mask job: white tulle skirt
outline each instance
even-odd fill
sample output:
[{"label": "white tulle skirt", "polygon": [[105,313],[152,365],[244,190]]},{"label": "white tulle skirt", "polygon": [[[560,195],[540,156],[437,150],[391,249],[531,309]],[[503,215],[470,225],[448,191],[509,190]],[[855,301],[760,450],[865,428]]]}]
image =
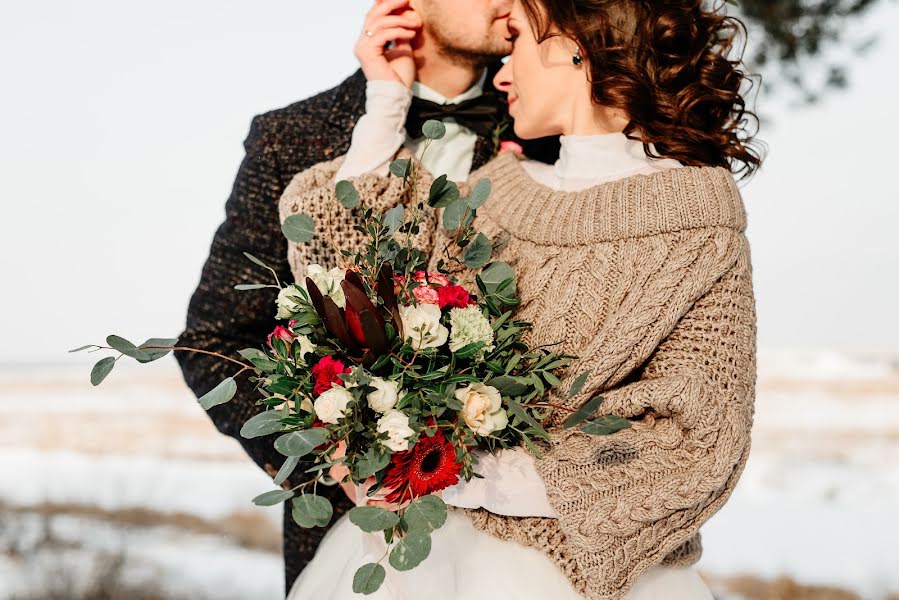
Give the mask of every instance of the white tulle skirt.
[{"label": "white tulle skirt", "polygon": [[[386,559],[382,561],[387,573],[384,583],[375,594],[364,596],[352,592],[352,582],[356,569],[369,562],[375,562],[383,557],[387,547],[382,534],[364,533],[343,515],[325,535],[314,557],[292,586],[287,600],[359,600],[364,597],[373,600],[476,600],[513,598],[517,600],[583,600],[551,559],[537,549],[496,538],[475,528],[467,517],[460,513],[450,512],[446,524],[432,534],[432,551],[427,559],[411,571],[399,572],[390,567]],[[713,600],[712,594],[694,567],[663,567],[657,565],[644,572],[624,598],[628,600]]]}]

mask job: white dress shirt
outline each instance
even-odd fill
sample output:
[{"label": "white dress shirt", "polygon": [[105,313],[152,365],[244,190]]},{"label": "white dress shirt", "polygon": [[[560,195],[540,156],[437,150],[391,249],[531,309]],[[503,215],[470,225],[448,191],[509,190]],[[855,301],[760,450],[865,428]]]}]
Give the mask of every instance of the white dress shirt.
[{"label": "white dress shirt", "polygon": [[[370,172],[386,175],[390,161],[402,145],[419,157],[427,140],[418,132],[405,132],[405,121],[413,96],[441,104],[456,104],[482,95],[486,74],[486,69],[478,81],[469,89],[456,97],[448,98],[420,82],[414,82],[411,90],[399,82],[384,80],[368,81],[366,87],[366,112],[355,125],[350,148],[345,159],[335,176],[335,181]],[[447,133],[438,141],[432,142],[422,161],[423,167],[431,173],[446,174],[451,181],[464,181],[470,174],[477,135],[451,118],[443,119]]]}]

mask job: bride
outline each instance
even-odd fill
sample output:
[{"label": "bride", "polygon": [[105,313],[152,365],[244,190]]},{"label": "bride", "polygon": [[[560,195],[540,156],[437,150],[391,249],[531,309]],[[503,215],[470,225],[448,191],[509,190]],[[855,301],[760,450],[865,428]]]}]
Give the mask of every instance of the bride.
[{"label": "bride", "polygon": [[[513,52],[492,83],[507,96],[516,135],[525,140],[560,134],[561,158],[551,166],[505,151],[470,177],[491,179],[494,193],[477,214],[477,228],[494,240],[495,257],[515,267],[521,301],[517,317],[533,323],[531,346],[562,341],[559,350],[579,357],[568,373],[590,373],[583,391],[570,399],[549,397],[562,408],[549,425],[551,436],[538,457],[520,447],[481,455],[476,470],[486,477],[456,484],[439,493],[451,509],[446,525],[434,532],[431,555],[411,572],[388,569],[385,583],[371,597],[377,600],[494,598],[578,600],[696,600],[713,598],[694,566],[702,552],[699,529],[729,498],[748,458],[755,391],[755,307],[745,211],[732,173],[752,174],[761,161],[746,126],[739,57],[730,57],[739,23],[696,1],[655,3],[632,0],[516,0],[506,25]],[[296,175],[280,201],[281,216],[305,211],[328,223],[343,245],[353,244],[352,215],[332,196],[335,181],[353,179],[365,205],[380,208],[404,199],[399,179],[386,175],[389,160],[409,153],[401,147],[416,65],[407,34],[392,34],[396,43],[385,53],[375,20],[369,20],[356,52],[369,79],[367,114],[358,122],[349,153]],[[350,600],[355,569],[383,558],[388,549],[381,533],[363,533],[343,515],[325,536],[315,556],[289,590],[289,599]],[[603,438],[561,428],[566,413],[600,391],[605,398],[599,412],[632,419],[633,427]],[[432,268],[450,240],[431,213],[422,236],[433,255]],[[381,495],[366,496],[366,486],[341,485],[354,503],[388,506]],[[290,244],[290,262],[299,280],[309,259],[306,247]],[[426,191],[432,178],[425,163],[419,188]]]}]

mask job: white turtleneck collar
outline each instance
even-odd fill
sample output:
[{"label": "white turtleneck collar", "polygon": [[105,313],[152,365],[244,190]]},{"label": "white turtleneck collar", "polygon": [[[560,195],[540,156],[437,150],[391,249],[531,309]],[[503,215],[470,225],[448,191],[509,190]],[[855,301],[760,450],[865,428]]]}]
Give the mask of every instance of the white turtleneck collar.
[{"label": "white turtleneck collar", "polygon": [[646,154],[641,141],[628,139],[622,132],[596,135],[564,135],[560,137],[560,156],[554,165],[546,165],[537,161],[527,161],[522,165],[531,176],[541,183],[557,190],[572,191],[637,174],[646,174],[665,169],[682,167],[681,162],[671,159],[651,159]]}]

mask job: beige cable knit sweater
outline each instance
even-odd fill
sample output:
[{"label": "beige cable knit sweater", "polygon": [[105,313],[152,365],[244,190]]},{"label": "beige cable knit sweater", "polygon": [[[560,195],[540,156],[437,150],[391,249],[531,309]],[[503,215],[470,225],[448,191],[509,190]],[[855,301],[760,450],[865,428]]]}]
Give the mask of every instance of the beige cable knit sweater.
[{"label": "beige cable knit sweater", "polygon": [[[725,168],[690,167],[628,177],[575,192],[559,192],[532,181],[513,153],[504,153],[471,175],[471,184],[484,177],[493,182],[493,193],[478,213],[476,228],[494,241],[494,259],[506,261],[516,270],[522,303],[516,317],[534,323],[527,340],[533,345],[562,342],[556,349],[580,356],[562,378],[561,390],[567,390],[578,373],[591,372],[581,393],[567,401],[562,394],[550,394],[550,401],[575,407],[601,391],[605,399],[597,414],[615,414],[631,419],[634,426],[603,438],[560,428],[567,413],[559,410],[550,425],[551,442],[540,442],[544,455],[535,462],[558,518],[498,516],[483,509],[450,508],[468,513],[475,526],[495,536],[538,548],[556,562],[578,591],[591,600],[619,600],[646,569],[655,564],[691,565],[702,555],[699,528],[729,499],[749,455],[756,379],[756,319],[745,209],[733,178]],[[281,198],[281,219],[300,211],[312,215],[325,235],[311,245],[290,245],[289,260],[298,278],[310,261],[333,267],[335,254],[326,241],[329,236],[345,248],[361,243],[360,235],[352,231],[353,217],[334,197],[332,179],[341,157],[297,174]],[[399,179],[366,175],[353,179],[365,205],[383,209],[405,200]],[[417,243],[434,249],[434,263],[447,242],[447,233],[436,226],[436,215],[429,214]],[[427,195],[431,177],[421,170],[420,196]]]}]

